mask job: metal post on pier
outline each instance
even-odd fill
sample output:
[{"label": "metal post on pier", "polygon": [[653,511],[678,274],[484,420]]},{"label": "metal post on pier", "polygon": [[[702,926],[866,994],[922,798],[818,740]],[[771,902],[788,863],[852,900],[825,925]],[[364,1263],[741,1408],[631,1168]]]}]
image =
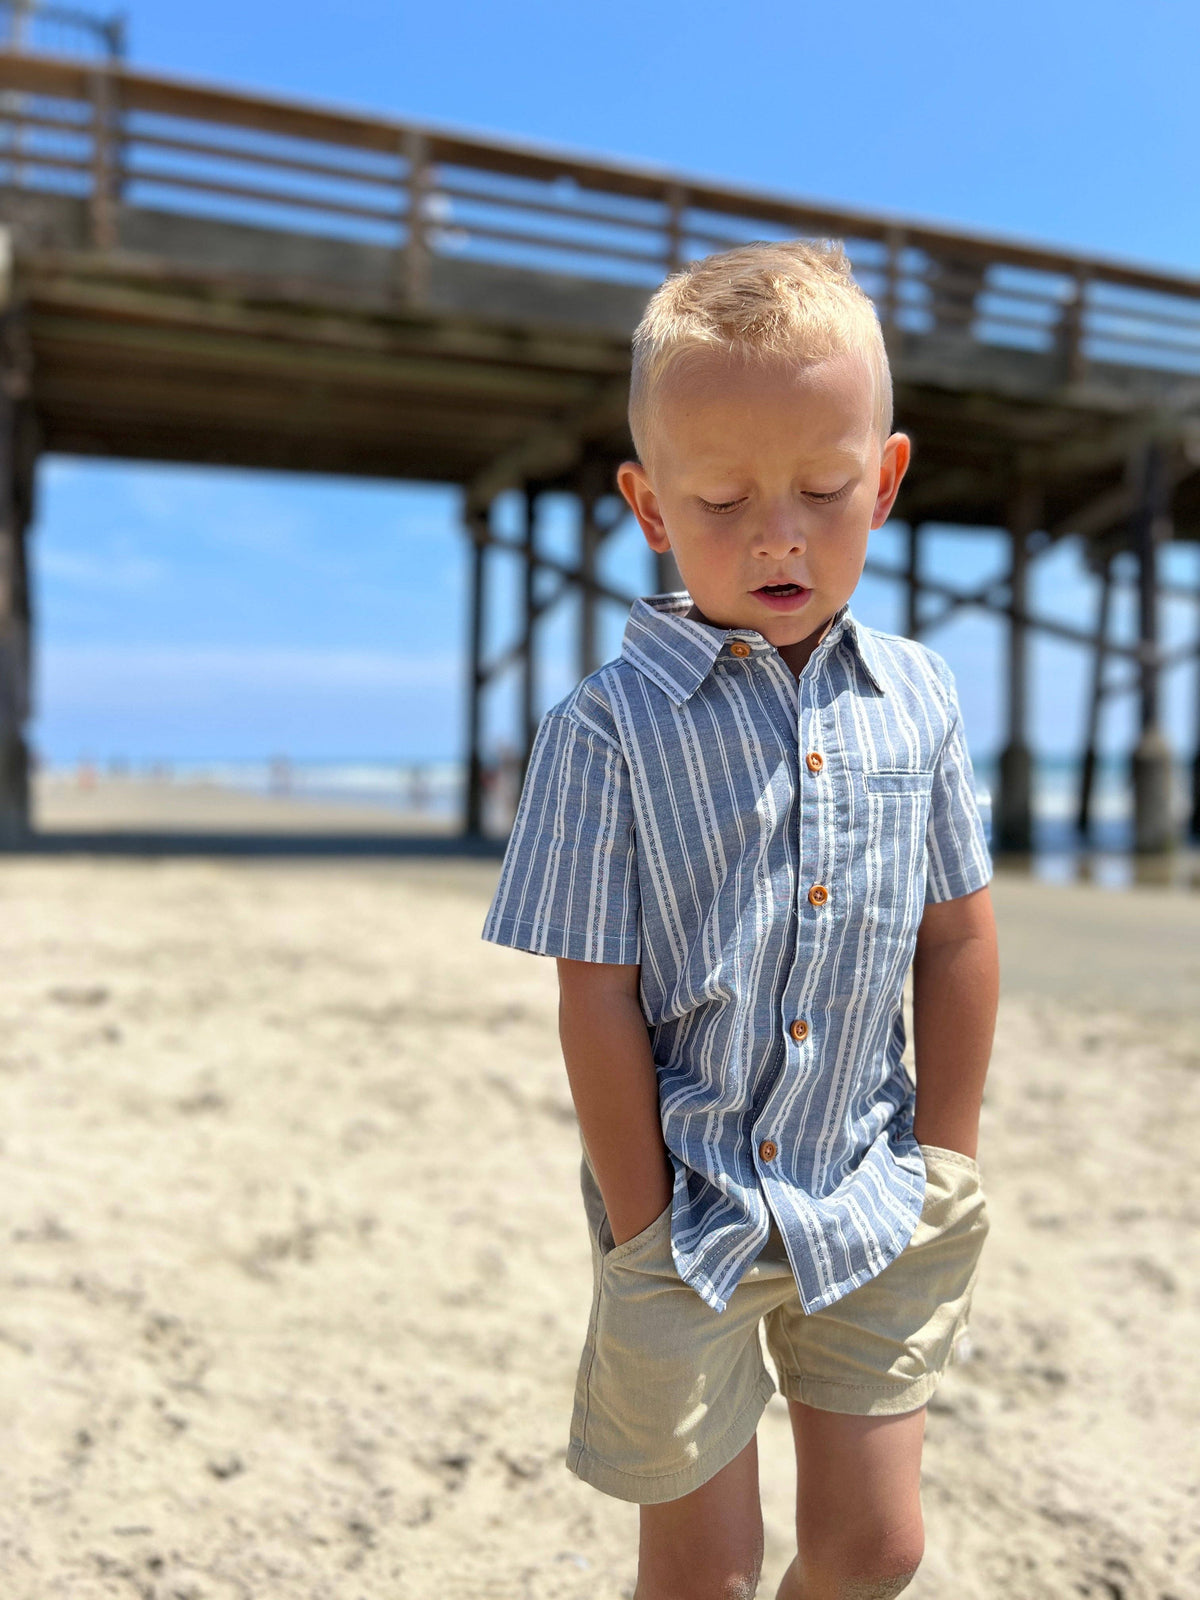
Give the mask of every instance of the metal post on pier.
[{"label": "metal post on pier", "polygon": [[597,557],[603,534],[597,519],[597,506],[603,489],[602,465],[589,457],[583,464],[577,482],[579,513],[579,554],[578,675],[580,679],[588,676],[599,665],[598,646],[599,597],[594,586],[597,573]]},{"label": "metal post on pier", "polygon": [[522,598],[523,602],[522,632],[520,642],[520,780],[522,784],[537,732],[536,626],[540,609],[537,603],[537,518],[539,486],[526,482],[522,496],[523,518],[521,553],[523,572]]},{"label": "metal post on pier", "polygon": [[1040,490],[1031,483],[1019,483],[1012,498],[1008,517],[1011,552],[1009,587],[1011,605],[1007,673],[1008,741],[1000,757],[999,803],[997,808],[996,845],[1002,851],[1028,852],[1032,847],[1032,756],[1028,740],[1028,574],[1030,537],[1042,521],[1042,498]]},{"label": "metal post on pier", "polygon": [[1158,545],[1170,537],[1171,488],[1166,453],[1161,443],[1152,442],[1144,446],[1136,475],[1139,488],[1138,501],[1132,517],[1132,541],[1138,564],[1140,667],[1140,736],[1129,760],[1134,802],[1134,849],[1139,853],[1162,853],[1175,843],[1172,813],[1172,755],[1160,724],[1160,687],[1161,667],[1159,635]]},{"label": "metal post on pier", "polygon": [[[29,384],[26,332],[16,309],[0,308],[0,848],[18,848],[30,837],[30,762],[25,730],[30,711],[31,613],[27,555],[27,530],[32,518],[36,451],[36,428],[28,402]],[[0,246],[7,243],[7,233],[0,229]]]},{"label": "metal post on pier", "polygon": [[89,203],[90,243],[95,250],[105,252],[115,249],[118,243],[117,201],[120,185],[118,158],[121,147],[112,74],[106,65],[95,68],[91,75],[92,111],[92,143],[91,188]]},{"label": "metal post on pier", "polygon": [[906,636],[915,640],[920,637],[921,616],[920,597],[920,552],[922,523],[913,520],[908,527],[906,583]]},{"label": "metal post on pier", "polygon": [[486,618],[490,507],[470,508],[465,519],[467,533],[471,541],[471,570],[468,633],[468,662],[467,749],[462,833],[471,838],[483,837],[482,697],[485,681],[483,654]]},{"label": "metal post on pier", "polygon": [[1087,837],[1091,830],[1093,790],[1098,753],[1098,743],[1108,649],[1112,600],[1114,554],[1110,551],[1104,556],[1100,574],[1101,584],[1098,606],[1092,668],[1092,680],[1084,747],[1080,770],[1077,815],[1077,827],[1081,836]]},{"label": "metal post on pier", "polygon": [[428,137],[418,130],[408,130],[401,136],[400,149],[405,165],[406,229],[401,266],[403,298],[413,306],[422,306],[428,297],[431,263],[428,218],[432,179]]}]

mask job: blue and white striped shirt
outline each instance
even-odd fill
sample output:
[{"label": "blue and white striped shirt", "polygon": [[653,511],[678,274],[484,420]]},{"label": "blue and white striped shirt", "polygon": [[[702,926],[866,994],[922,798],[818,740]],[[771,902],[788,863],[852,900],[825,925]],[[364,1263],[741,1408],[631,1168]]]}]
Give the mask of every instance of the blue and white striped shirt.
[{"label": "blue and white striped shirt", "polygon": [[657,1070],[663,1134],[674,1169],[672,1248],[678,1273],[718,1313],[766,1241],[774,1214],[807,1312],[826,1306],[879,1273],[907,1245],[923,1205],[925,1167],[913,1135],[914,1089],[904,1065],[903,989],[925,903],[966,895],[990,881],[991,867],[952,675],[941,657],[918,642],[867,628],[843,606],[797,679],[773,645],[753,628],[724,628],[687,618],[688,592],[640,597],[631,608],[620,655],[584,679],[540,723],[483,938],[533,952],[595,962],[640,964],[639,991]]}]

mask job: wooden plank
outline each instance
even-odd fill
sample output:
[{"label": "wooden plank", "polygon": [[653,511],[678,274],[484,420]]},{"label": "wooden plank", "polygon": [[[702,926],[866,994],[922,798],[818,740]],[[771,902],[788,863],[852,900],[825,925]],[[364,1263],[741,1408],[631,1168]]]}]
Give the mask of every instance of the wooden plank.
[{"label": "wooden plank", "polygon": [[[138,128],[135,138],[137,146],[207,156],[223,162],[271,167],[285,172],[333,179],[355,184],[385,187],[395,193],[401,180],[398,161],[393,172],[286,155],[263,147],[255,148],[245,144],[223,144],[191,138],[172,137]],[[65,126],[63,122],[52,123],[48,118],[45,125]]]},{"label": "wooden plank", "polygon": [[[673,188],[685,187],[692,210],[773,222],[795,231],[882,242],[900,228],[910,246],[958,260],[972,258],[1074,277],[1082,270],[1092,279],[1193,299],[1200,298],[1200,276],[1165,272],[1115,258],[1068,252],[972,230],[948,229],[913,219],[810,202],[755,189],[715,184],[657,168],[607,162],[508,140],[485,140],[437,127],[329,109],[148,74],[124,66],[108,69],[117,103],[123,107],[393,155],[405,134],[425,137],[433,162],[550,181],[567,176],[583,188],[668,204]],[[0,50],[0,87],[75,100],[88,99],[92,65]]]},{"label": "wooden plank", "polygon": [[182,434],[141,423],[122,432],[111,428],[101,436],[85,425],[75,427],[65,422],[46,433],[46,448],[66,455],[185,464],[354,476],[392,482],[405,481],[450,484],[464,484],[483,464],[480,457],[467,453],[459,441],[444,446],[440,441],[396,439],[380,442],[338,438],[313,439],[307,434],[281,434],[274,430],[191,429]]},{"label": "wooden plank", "polygon": [[512,325],[455,311],[413,313],[378,295],[357,294],[336,286],[249,277],[231,273],[198,273],[168,261],[122,258],[116,268],[102,258],[86,259],[55,251],[26,260],[29,294],[34,305],[60,311],[150,319],[199,328],[221,327],[265,337],[301,337],[305,340],[382,351],[424,351],[448,358],[464,357],[525,367],[617,375],[629,371],[628,341],[577,330],[533,324]]},{"label": "wooden plank", "polygon": [[306,210],[338,216],[398,225],[406,219],[406,212],[397,206],[385,208],[354,204],[296,190],[284,190],[201,178],[186,172],[129,167],[125,174],[127,183],[254,201],[285,209]]},{"label": "wooden plank", "polygon": [[71,411],[81,418],[93,412],[96,431],[136,418],[146,418],[182,433],[197,420],[214,418],[232,425],[271,425],[283,433],[309,430],[316,424],[330,431],[382,438],[417,433],[470,440],[473,455],[488,449],[499,450],[522,437],[537,418],[444,402],[416,394],[404,396],[381,410],[377,396],[318,385],[246,383],[237,378],[173,374],[169,367],[146,371],[115,371],[98,363],[90,369],[50,369],[38,393],[44,421]]},{"label": "wooden plank", "polygon": [[455,394],[525,402],[549,408],[590,400],[594,386],[579,374],[524,371],[464,360],[449,361],[362,350],[341,350],[236,337],[218,332],[90,321],[34,311],[31,320],[35,349],[91,350],[142,362],[152,360],[243,373],[264,373],[309,381],[334,381],[386,390],[418,389],[425,394]]}]

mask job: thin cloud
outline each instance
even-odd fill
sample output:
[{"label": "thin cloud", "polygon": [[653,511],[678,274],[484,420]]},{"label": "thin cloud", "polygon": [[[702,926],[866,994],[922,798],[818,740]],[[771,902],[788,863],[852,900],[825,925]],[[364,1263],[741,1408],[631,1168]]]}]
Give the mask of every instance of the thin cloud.
[{"label": "thin cloud", "polygon": [[52,581],[93,592],[124,593],[143,591],[157,586],[163,579],[165,568],[162,562],[145,557],[122,555],[109,559],[102,559],[92,554],[78,551],[46,549],[40,553],[39,566],[41,574]]},{"label": "thin cloud", "polygon": [[462,671],[460,658],[452,652],[395,652],[285,648],[48,644],[39,658],[40,701],[57,711],[174,704],[181,707],[228,697],[262,699],[306,695],[323,700],[350,695],[433,693],[456,687]]}]

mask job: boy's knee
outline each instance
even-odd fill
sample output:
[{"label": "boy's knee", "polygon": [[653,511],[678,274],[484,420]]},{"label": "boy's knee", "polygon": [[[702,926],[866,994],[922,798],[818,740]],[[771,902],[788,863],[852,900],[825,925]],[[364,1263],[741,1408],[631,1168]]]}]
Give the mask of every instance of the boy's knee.
[{"label": "boy's knee", "polygon": [[746,1572],[719,1578],[704,1578],[698,1586],[690,1582],[682,1586],[672,1585],[668,1588],[637,1586],[632,1600],[754,1600],[758,1592],[759,1574]]},{"label": "boy's knee", "polygon": [[908,1588],[919,1566],[919,1560],[906,1570],[875,1577],[851,1580],[850,1585],[842,1590],[839,1600],[892,1600]]},{"label": "boy's knee", "polygon": [[756,1566],[752,1569],[748,1568],[727,1571],[723,1574],[707,1573],[679,1577],[665,1582],[639,1581],[632,1600],[756,1600],[761,1570]]},{"label": "boy's knee", "polygon": [[761,1561],[732,1562],[722,1570],[683,1572],[656,1579],[640,1578],[632,1600],[755,1600],[760,1580]]},{"label": "boy's knee", "polygon": [[806,1600],[845,1600],[891,1600],[908,1588],[918,1570],[924,1551],[923,1531],[918,1528],[905,1535],[891,1537],[874,1545],[829,1543],[805,1553],[801,1566],[806,1585],[799,1590]]}]

